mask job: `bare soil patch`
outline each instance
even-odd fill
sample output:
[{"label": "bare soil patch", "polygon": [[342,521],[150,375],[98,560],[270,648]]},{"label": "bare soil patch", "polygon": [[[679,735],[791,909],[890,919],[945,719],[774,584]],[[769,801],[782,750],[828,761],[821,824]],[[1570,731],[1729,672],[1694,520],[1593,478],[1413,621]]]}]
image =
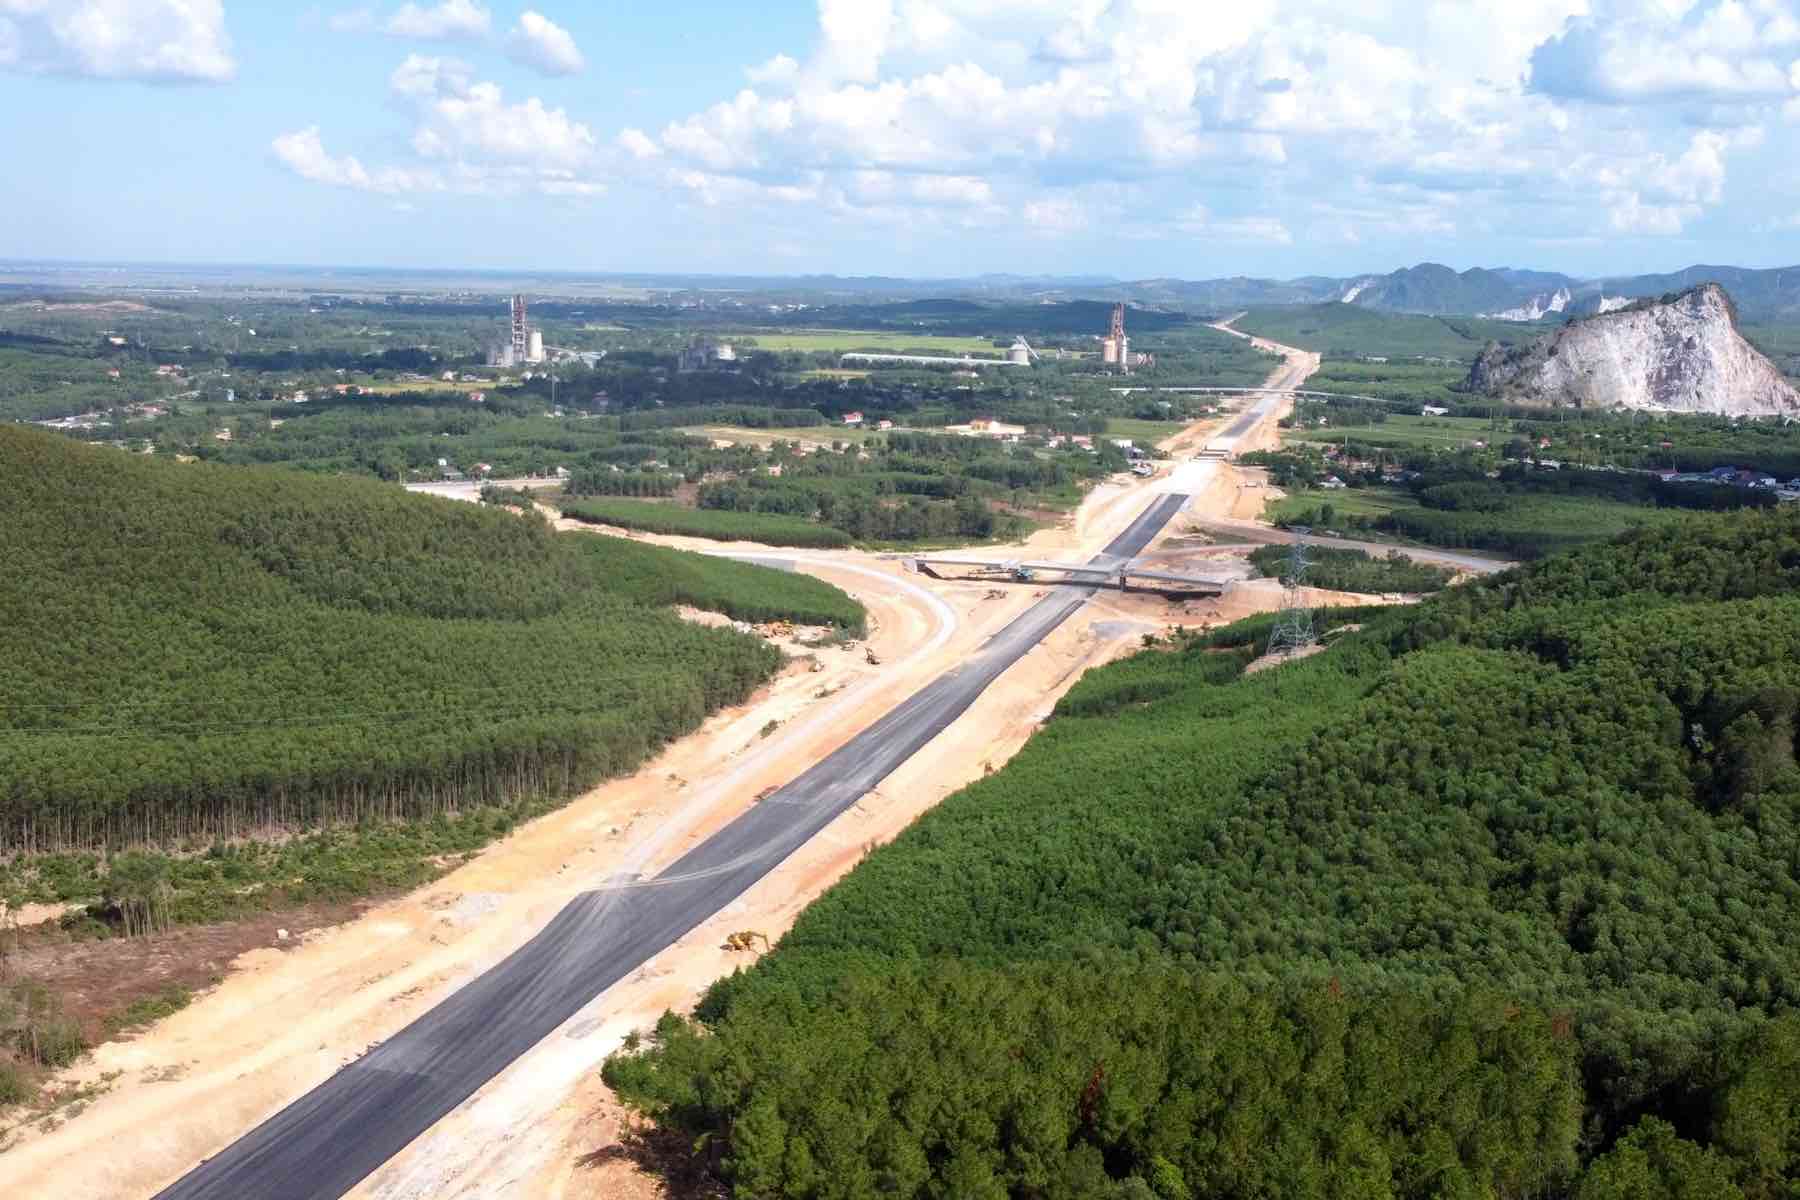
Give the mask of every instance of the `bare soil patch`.
[{"label": "bare soil patch", "polygon": [[268,912],[235,922],[179,928],[144,938],[75,938],[56,925],[41,925],[21,932],[20,948],[9,964],[18,974],[39,981],[61,997],[66,1012],[80,1022],[90,1044],[107,1036],[107,1018],[122,1011],[136,1000],[176,987],[197,992],[217,984],[240,955],[259,948],[286,950],[299,946],[307,932],[351,920],[380,901],[369,899],[351,903],[317,904]]}]

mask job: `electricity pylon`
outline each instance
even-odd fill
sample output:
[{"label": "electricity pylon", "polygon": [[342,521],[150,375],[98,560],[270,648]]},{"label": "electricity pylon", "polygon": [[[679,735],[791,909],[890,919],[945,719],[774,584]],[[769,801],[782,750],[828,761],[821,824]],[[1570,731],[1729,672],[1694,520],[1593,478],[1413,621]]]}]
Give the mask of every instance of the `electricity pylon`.
[{"label": "electricity pylon", "polygon": [[1290,655],[1311,646],[1317,640],[1311,612],[1304,599],[1303,584],[1305,571],[1312,563],[1308,557],[1305,536],[1311,530],[1299,527],[1293,531],[1298,535],[1293,544],[1283,580],[1284,589],[1283,604],[1271,633],[1266,651],[1270,654]]}]

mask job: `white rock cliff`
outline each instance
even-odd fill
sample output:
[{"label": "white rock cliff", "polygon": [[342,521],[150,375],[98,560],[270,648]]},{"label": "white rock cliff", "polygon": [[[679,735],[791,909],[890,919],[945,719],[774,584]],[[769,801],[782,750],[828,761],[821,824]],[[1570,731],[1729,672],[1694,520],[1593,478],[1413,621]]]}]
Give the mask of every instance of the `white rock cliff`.
[{"label": "white rock cliff", "polygon": [[1491,347],[1476,362],[1469,381],[1473,390],[1507,398],[1515,403],[1750,416],[1800,417],[1800,393],[1769,361],[1738,333],[1731,300],[1717,284],[1704,284],[1667,300],[1645,303],[1575,321],[1524,347]]}]

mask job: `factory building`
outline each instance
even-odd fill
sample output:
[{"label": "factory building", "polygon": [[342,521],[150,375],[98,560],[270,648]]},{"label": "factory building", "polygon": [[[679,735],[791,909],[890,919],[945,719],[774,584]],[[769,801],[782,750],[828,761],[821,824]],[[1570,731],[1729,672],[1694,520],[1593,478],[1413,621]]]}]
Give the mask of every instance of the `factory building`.
[{"label": "factory building", "polygon": [[1109,333],[1101,342],[1102,364],[1115,367],[1128,374],[1131,366],[1129,343],[1124,326],[1125,307],[1122,302],[1114,306]]},{"label": "factory building", "polygon": [[492,344],[488,349],[487,365],[499,367],[512,367],[545,361],[545,348],[541,330],[528,326],[526,300],[522,294],[514,294],[510,306],[511,320],[510,339]]},{"label": "factory building", "polygon": [[1117,369],[1123,373],[1129,374],[1134,367],[1155,367],[1154,355],[1132,353],[1124,325],[1125,305],[1120,303],[1114,306],[1109,333],[1101,341],[1101,358],[1103,365]]},{"label": "factory building", "polygon": [[728,343],[719,343],[705,335],[699,335],[692,339],[689,345],[677,353],[677,369],[681,372],[689,372],[707,369],[715,364],[732,364],[738,361],[735,349]]}]

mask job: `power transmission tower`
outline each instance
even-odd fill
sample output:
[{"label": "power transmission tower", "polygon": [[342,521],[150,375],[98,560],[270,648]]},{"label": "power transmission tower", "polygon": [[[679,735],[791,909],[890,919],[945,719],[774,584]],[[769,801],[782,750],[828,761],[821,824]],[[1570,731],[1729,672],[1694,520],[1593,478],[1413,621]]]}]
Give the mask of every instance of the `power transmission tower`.
[{"label": "power transmission tower", "polygon": [[1313,562],[1308,558],[1305,536],[1310,530],[1297,527],[1294,531],[1298,536],[1292,545],[1287,567],[1283,577],[1284,592],[1283,607],[1277,616],[1266,650],[1270,654],[1289,655],[1310,647],[1317,640],[1311,611],[1305,602],[1303,588],[1304,573]]}]

